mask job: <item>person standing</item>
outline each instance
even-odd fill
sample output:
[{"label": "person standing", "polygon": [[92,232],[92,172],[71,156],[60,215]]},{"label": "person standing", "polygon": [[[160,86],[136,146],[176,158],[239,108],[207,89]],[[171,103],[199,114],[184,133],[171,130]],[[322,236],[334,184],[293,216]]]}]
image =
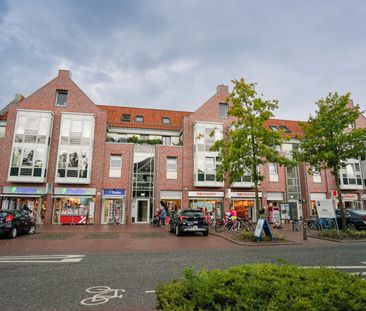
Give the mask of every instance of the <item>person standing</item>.
[{"label": "person standing", "polygon": [[160,215],[160,226],[165,226],[165,220],[167,216],[167,208],[166,204],[162,201],[160,201],[160,202],[163,207],[161,210]]}]

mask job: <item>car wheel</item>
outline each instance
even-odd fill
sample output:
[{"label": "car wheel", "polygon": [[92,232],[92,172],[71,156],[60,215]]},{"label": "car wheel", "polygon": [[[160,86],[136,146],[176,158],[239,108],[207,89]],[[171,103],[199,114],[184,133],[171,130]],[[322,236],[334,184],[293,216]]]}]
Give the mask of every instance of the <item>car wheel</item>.
[{"label": "car wheel", "polygon": [[28,234],[31,235],[35,233],[36,233],[36,226],[35,225],[31,225],[30,230],[29,228]]},{"label": "car wheel", "polygon": [[181,234],[180,229],[179,231],[179,226],[176,226],[175,230],[176,229],[175,231],[176,235],[176,236],[180,236]]},{"label": "car wheel", "polygon": [[9,234],[9,238],[13,239],[17,237],[18,233],[18,231],[17,227],[12,227],[12,228]]},{"label": "car wheel", "polygon": [[356,225],[353,223],[348,223],[347,225],[347,229],[354,230],[356,230]]},{"label": "car wheel", "polygon": [[208,228],[207,230],[203,232],[203,236],[208,236],[209,232]]}]

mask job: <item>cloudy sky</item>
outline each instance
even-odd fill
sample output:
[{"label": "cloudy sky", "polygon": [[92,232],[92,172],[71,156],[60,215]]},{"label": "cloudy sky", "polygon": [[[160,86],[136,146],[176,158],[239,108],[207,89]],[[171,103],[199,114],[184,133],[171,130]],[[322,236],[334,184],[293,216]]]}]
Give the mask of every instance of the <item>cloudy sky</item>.
[{"label": "cloudy sky", "polygon": [[105,1],[89,0],[72,1],[0,0],[0,108],[6,105],[18,93],[28,96],[57,75],[58,69],[71,69],[73,80],[98,104],[131,106],[193,111],[214,94],[217,85],[224,84],[232,86],[231,79],[243,77],[249,82],[258,82],[257,90],[267,99],[279,99],[279,107],[275,117],[305,120],[315,109],[315,101],[331,92],[351,92],[354,102],[366,110],[366,1],[302,1],[186,0]]}]

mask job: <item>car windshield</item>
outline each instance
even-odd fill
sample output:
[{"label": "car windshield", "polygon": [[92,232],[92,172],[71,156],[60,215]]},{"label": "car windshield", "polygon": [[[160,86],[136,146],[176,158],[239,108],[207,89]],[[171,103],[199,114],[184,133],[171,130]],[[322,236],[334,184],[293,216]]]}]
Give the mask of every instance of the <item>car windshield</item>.
[{"label": "car windshield", "polygon": [[203,215],[204,214],[200,211],[196,211],[186,210],[184,211],[183,212],[182,210],[181,215],[191,217],[202,217]]}]

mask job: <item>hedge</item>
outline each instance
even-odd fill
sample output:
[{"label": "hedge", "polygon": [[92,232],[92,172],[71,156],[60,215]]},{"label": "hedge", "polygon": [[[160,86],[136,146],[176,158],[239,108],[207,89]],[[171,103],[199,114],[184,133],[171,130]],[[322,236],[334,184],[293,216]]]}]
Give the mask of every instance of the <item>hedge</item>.
[{"label": "hedge", "polygon": [[319,269],[311,268],[301,268],[291,265],[280,266],[272,264],[254,264],[231,267],[225,270],[208,270],[204,268],[196,272],[193,268],[185,269],[182,276],[167,283],[158,285],[157,291],[158,309],[163,310],[242,310],[301,311],[325,310],[323,311],[341,310],[350,311],[355,310],[366,311],[366,281],[356,275],[348,275],[342,272],[323,268]]},{"label": "hedge", "polygon": [[339,232],[338,234],[336,229],[331,229],[333,230],[323,230],[319,233],[321,237],[325,237],[337,239],[366,239],[366,230],[362,231],[348,229],[344,230],[339,230]]}]

